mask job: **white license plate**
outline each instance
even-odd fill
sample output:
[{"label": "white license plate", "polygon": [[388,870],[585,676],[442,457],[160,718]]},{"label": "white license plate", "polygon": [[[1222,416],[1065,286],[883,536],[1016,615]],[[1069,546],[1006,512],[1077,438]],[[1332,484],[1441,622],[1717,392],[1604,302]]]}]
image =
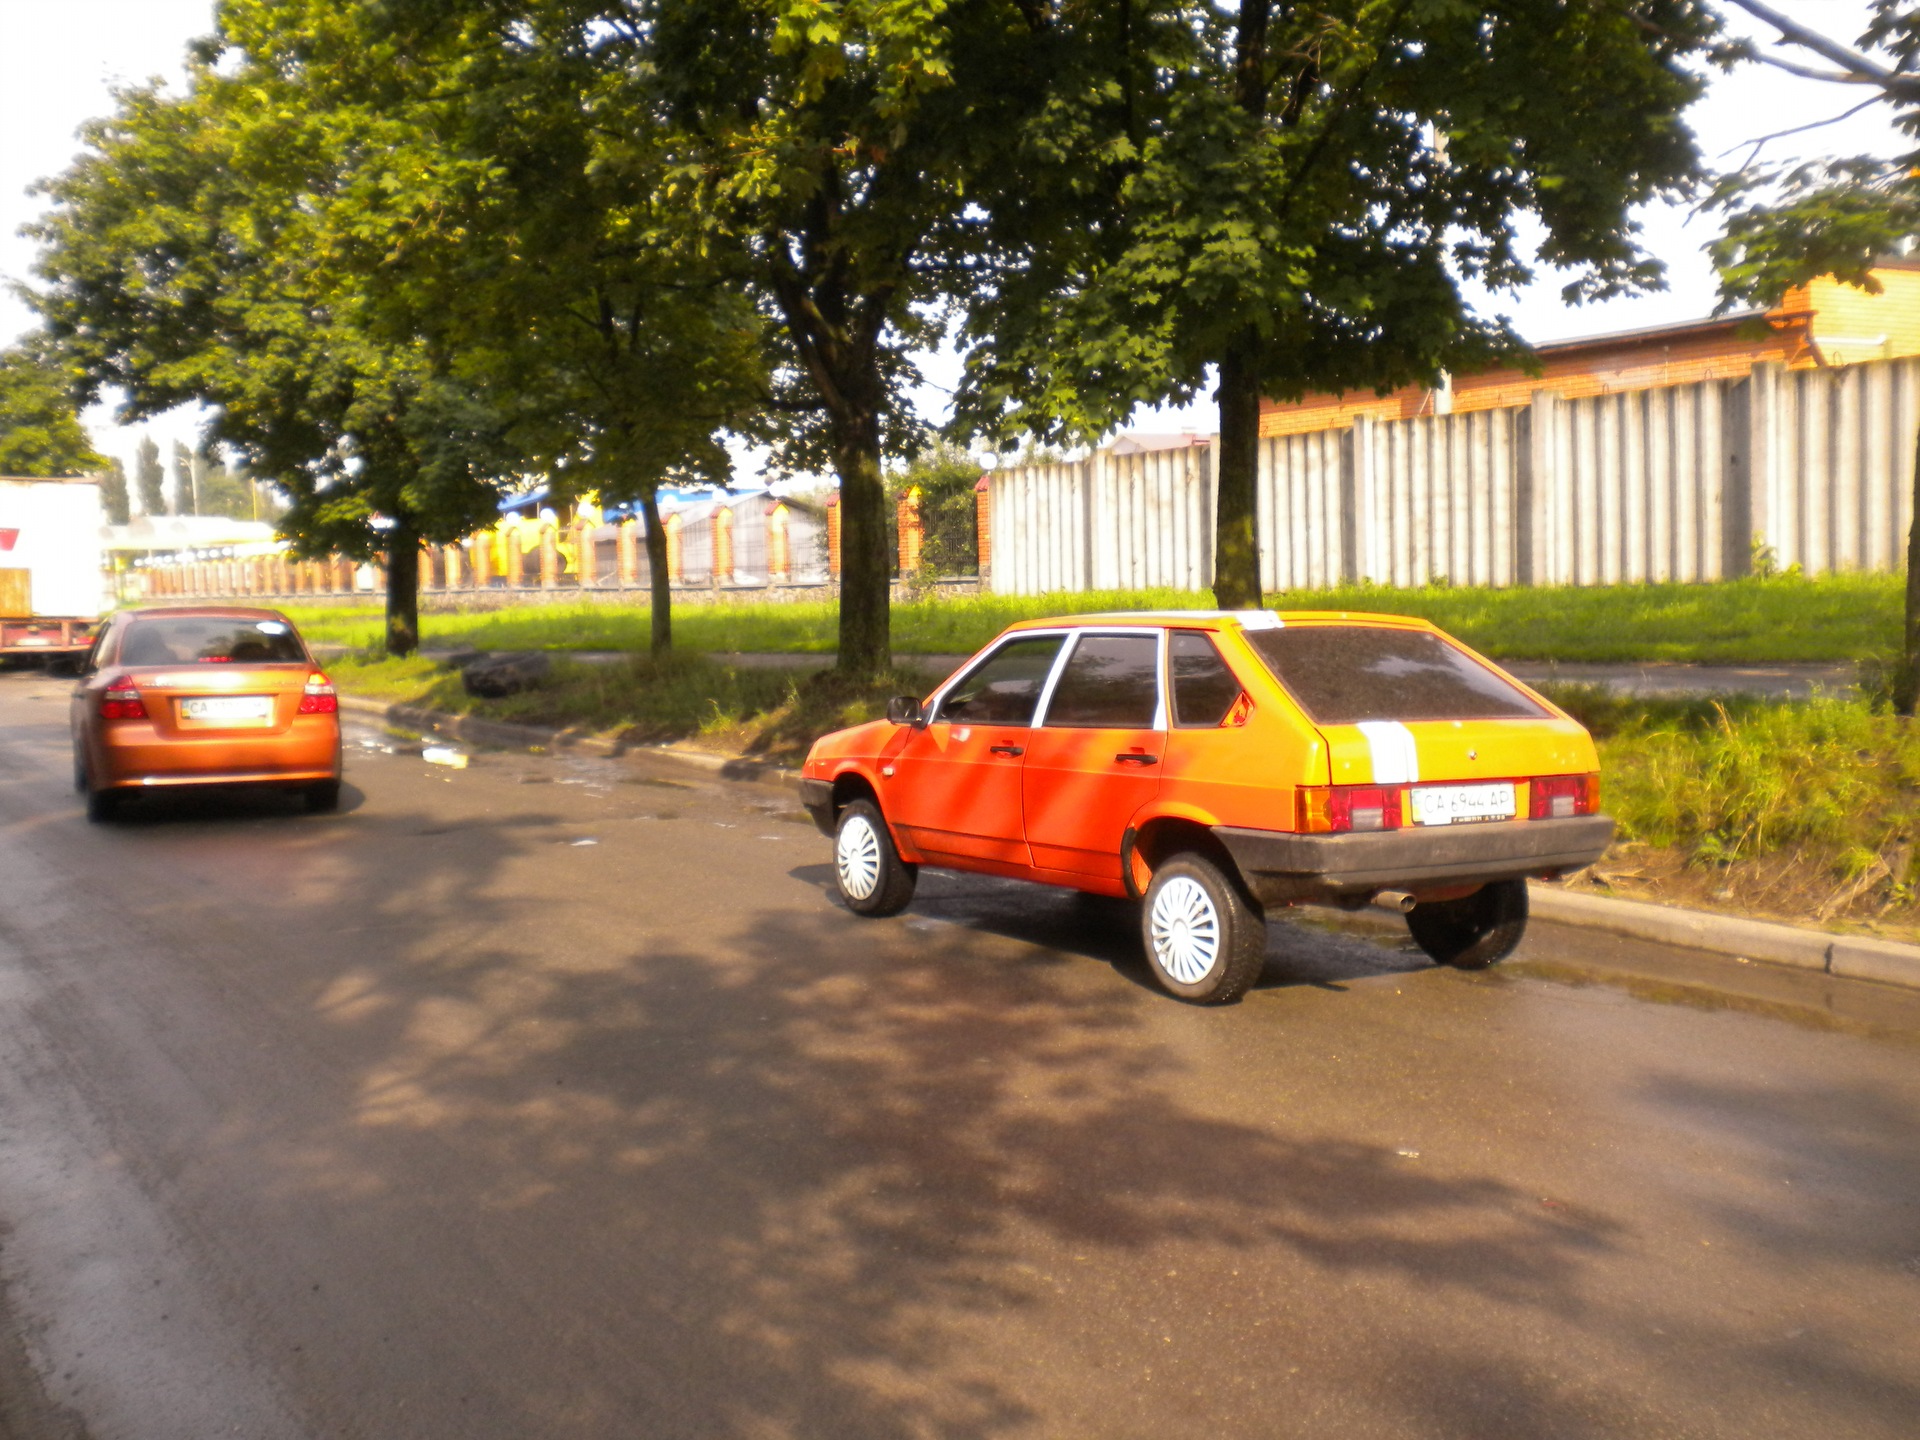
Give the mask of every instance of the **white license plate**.
[{"label": "white license plate", "polygon": [[271,696],[242,696],[238,697],[205,697],[180,700],[180,709],[183,719],[203,721],[220,721],[263,722],[271,718],[273,711],[273,700]]},{"label": "white license plate", "polygon": [[1516,814],[1515,787],[1510,781],[1489,784],[1423,787],[1411,790],[1411,811],[1413,823],[1417,825],[1440,825],[1512,819]]}]

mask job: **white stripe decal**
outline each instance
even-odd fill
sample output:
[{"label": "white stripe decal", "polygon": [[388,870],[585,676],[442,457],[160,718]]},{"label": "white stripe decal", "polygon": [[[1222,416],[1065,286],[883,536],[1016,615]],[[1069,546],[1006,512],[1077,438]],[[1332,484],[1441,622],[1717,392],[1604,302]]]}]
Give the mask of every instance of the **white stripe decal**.
[{"label": "white stripe decal", "polygon": [[1367,739],[1371,755],[1372,783],[1392,785],[1418,782],[1420,777],[1416,743],[1413,734],[1404,723],[1393,721],[1359,722],[1357,727]]}]

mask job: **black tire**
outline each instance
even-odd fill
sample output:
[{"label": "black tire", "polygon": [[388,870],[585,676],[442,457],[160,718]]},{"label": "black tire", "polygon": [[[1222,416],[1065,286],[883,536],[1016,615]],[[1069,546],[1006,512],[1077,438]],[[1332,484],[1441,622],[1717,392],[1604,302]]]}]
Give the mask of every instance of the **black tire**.
[{"label": "black tire", "polygon": [[1528,916],[1528,894],[1525,880],[1493,881],[1471,895],[1451,900],[1418,904],[1406,915],[1412,939],[1438,964],[1469,970],[1484,969],[1510,956],[1524,937]]},{"label": "black tire", "polygon": [[313,783],[305,788],[304,797],[306,810],[310,813],[330,813],[338,809],[342,782],[337,779]]},{"label": "black tire", "polygon": [[110,822],[118,817],[122,797],[119,792],[109,789],[89,789],[86,793],[86,813],[88,821],[98,824]]},{"label": "black tire", "polygon": [[85,795],[88,787],[87,770],[82,750],[76,744],[73,754],[73,783],[76,793]]},{"label": "black tire", "polygon": [[1239,884],[1212,860],[1195,852],[1176,853],[1155,870],[1141,908],[1142,933],[1148,961],[1156,981],[1174,997],[1195,1004],[1223,1004],[1235,1002],[1258,980],[1264,964],[1267,936],[1265,915]]},{"label": "black tire", "polygon": [[835,879],[841,899],[855,913],[872,918],[895,915],[911,903],[917,882],[918,866],[900,860],[887,825],[876,804],[866,799],[855,799],[840,811],[835,828]]}]

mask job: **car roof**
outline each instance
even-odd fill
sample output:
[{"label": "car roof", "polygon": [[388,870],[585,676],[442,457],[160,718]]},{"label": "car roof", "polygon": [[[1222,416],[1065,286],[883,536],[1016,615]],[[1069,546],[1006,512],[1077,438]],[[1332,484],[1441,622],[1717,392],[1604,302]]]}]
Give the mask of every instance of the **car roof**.
[{"label": "car roof", "polygon": [[1431,622],[1418,617],[1371,612],[1302,610],[1146,610],[1118,612],[1086,613],[1020,621],[1008,627],[1009,631],[1178,625],[1182,627],[1216,631],[1238,628],[1249,630],[1280,628],[1296,624],[1357,624],[1432,629]]},{"label": "car roof", "polygon": [[287,617],[277,610],[257,607],[215,606],[154,606],[122,610],[113,618],[134,619],[173,617],[206,618],[265,619],[286,621]]}]

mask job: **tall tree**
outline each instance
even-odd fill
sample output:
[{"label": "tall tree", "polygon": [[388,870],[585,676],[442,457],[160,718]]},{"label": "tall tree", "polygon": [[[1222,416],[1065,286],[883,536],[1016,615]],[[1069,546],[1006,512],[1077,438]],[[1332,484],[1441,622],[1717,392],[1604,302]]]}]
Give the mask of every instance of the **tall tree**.
[{"label": "tall tree", "polygon": [[43,333],[36,333],[0,352],[0,475],[51,477],[98,472],[106,462],[94,449],[78,418],[78,399],[85,381],[69,357]]},{"label": "tall tree", "polygon": [[1175,23],[1153,29],[1154,65],[1116,70],[1124,86],[1104,217],[1029,247],[1032,262],[970,316],[968,372],[959,397],[958,428],[1081,440],[1120,424],[1138,403],[1191,399],[1212,379],[1220,413],[1214,593],[1227,608],[1260,604],[1256,504],[1259,403],[1319,391],[1386,390],[1523,351],[1504,319],[1476,313],[1462,293],[1463,279],[1512,288],[1531,277],[1519,240],[1522,216],[1539,221],[1541,259],[1570,273],[1570,302],[1659,284],[1660,266],[1637,247],[1630,207],[1655,196],[1681,194],[1698,175],[1694,144],[1678,115],[1702,88],[1684,64],[1711,44],[1716,17],[1696,0],[1624,0],[1603,4],[1508,0],[1472,5],[1396,0],[1241,0],[1232,6],[1185,0]]},{"label": "tall tree", "polygon": [[144,432],[136,448],[135,467],[135,483],[143,516],[157,517],[165,513],[164,476],[158,444]]},{"label": "tall tree", "polygon": [[109,524],[124,525],[130,522],[131,512],[128,479],[122,464],[117,458],[106,457],[100,471],[100,491],[102,508]]},{"label": "tall tree", "polygon": [[839,478],[842,522],[839,663],[849,673],[874,673],[889,664],[889,557],[883,453],[912,454],[923,441],[905,392],[915,376],[909,353],[938,339],[954,306],[986,292],[995,265],[1022,263],[990,242],[991,218],[1063,168],[1059,154],[1010,150],[1056,102],[1072,111],[1094,93],[1083,52],[1110,31],[1105,7],[1083,0],[955,0],[947,4],[819,3],[815,0],[723,0],[696,6],[660,0],[530,0],[514,9],[524,32],[593,58],[608,116],[654,133],[669,176],[668,196],[703,233],[709,264],[734,270],[772,322],[770,363],[779,381],[771,408],[786,422],[777,453],[796,469],[830,468]]},{"label": "tall tree", "polygon": [[299,32],[275,27],[288,9],[270,0],[233,0],[219,10],[221,33],[201,46],[178,97],[147,88],[122,92],[117,114],[88,128],[89,152],[48,188],[55,205],[33,231],[43,243],[39,305],[53,331],[76,347],[93,386],[119,385],[132,415],[151,415],[192,399],[214,407],[210,434],[274,480],[293,500],[278,525],[302,553],[385,559],[388,577],[386,647],[406,654],[417,646],[419,545],[462,537],[496,515],[498,451],[493,416],[419,336],[394,335],[350,244],[368,199],[358,184],[362,163],[405,129],[407,116],[329,104],[321,74],[298,61]]},{"label": "tall tree", "polygon": [[193,450],[183,442],[177,440],[173,443],[169,471],[168,504],[169,513],[175,515],[199,515],[194,455]]},{"label": "tall tree", "polygon": [[[1895,127],[1917,147],[1894,156],[1861,155],[1794,164],[1770,164],[1762,159],[1769,136],[1758,137],[1741,166],[1718,180],[1710,202],[1726,214],[1723,233],[1711,249],[1721,274],[1722,309],[1741,303],[1776,306],[1789,289],[1828,274],[1876,294],[1883,288],[1871,272],[1876,261],[1911,254],[1920,243],[1920,11],[1905,0],[1871,0],[1866,31],[1851,43],[1802,23],[1760,0],[1728,0],[1774,30],[1777,44],[1740,47],[1742,58],[1802,77],[1846,87],[1849,97],[1864,95],[1836,120],[1871,106],[1885,106]],[[1917,434],[1901,654],[1893,688],[1897,713],[1912,716],[1920,702],[1920,439]]]},{"label": "tall tree", "polygon": [[[492,4],[453,0],[426,11],[338,11],[324,47],[308,42],[307,58],[323,57],[344,93],[412,117],[408,130],[377,158],[386,180],[361,229],[394,315],[447,352],[454,372],[496,398],[502,436],[529,471],[546,475],[557,500],[596,492],[603,504],[638,502],[646,521],[654,653],[671,645],[671,576],[657,493],[663,484],[725,483],[731,473],[724,432],[751,433],[768,393],[762,318],[732,272],[709,262],[705,231],[672,186],[657,131],[613,109],[603,72],[576,46],[535,44]],[[402,49],[418,62],[402,77],[366,58]]]}]

